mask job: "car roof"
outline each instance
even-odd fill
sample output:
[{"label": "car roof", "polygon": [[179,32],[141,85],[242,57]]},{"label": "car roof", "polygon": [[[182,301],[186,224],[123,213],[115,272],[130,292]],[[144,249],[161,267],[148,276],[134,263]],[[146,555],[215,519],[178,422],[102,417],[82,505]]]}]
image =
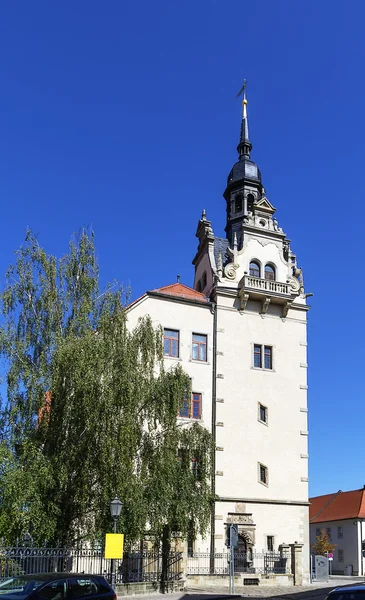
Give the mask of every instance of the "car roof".
[{"label": "car roof", "polygon": [[31,580],[35,579],[44,580],[57,580],[72,577],[84,577],[82,578],[91,577],[104,577],[101,575],[84,573],[58,572],[56,573],[37,573],[24,575],[14,576],[16,577],[20,577]]},{"label": "car roof", "polygon": [[351,585],[343,586],[339,586],[332,590],[331,589],[330,595],[334,592],[352,592],[363,591],[365,588],[365,582],[361,582],[361,583]]}]

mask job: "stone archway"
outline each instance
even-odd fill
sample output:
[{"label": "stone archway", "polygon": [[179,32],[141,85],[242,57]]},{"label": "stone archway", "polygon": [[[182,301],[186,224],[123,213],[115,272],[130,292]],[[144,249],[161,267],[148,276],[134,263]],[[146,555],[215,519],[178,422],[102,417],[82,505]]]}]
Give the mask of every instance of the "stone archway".
[{"label": "stone archway", "polygon": [[249,532],[239,528],[238,535],[238,543],[234,551],[235,566],[234,568],[235,572],[248,572],[252,568],[253,560],[253,541],[251,536]]}]

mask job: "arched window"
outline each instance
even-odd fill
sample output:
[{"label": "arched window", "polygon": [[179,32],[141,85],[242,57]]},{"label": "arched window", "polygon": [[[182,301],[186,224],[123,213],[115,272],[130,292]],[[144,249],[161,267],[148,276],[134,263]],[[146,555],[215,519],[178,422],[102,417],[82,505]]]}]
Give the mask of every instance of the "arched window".
[{"label": "arched window", "polygon": [[255,199],[254,195],[250,193],[250,194],[247,195],[247,210],[250,212],[252,212],[253,206]]},{"label": "arched window", "polygon": [[251,261],[249,267],[249,275],[255,277],[260,277],[260,265],[255,261]]},{"label": "arched window", "polygon": [[273,265],[267,264],[265,266],[264,275],[266,280],[275,280],[275,269]]},{"label": "arched window", "polygon": [[242,210],[242,196],[241,194],[237,194],[235,197],[235,213],[241,212]]}]

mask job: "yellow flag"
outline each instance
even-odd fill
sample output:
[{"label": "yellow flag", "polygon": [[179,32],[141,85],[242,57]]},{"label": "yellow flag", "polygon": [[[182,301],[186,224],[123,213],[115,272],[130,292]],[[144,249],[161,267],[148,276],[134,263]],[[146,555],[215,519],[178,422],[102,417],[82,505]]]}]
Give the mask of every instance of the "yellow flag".
[{"label": "yellow flag", "polygon": [[105,539],[105,559],[119,559],[123,558],[124,540],[124,534],[115,534],[107,533]]}]

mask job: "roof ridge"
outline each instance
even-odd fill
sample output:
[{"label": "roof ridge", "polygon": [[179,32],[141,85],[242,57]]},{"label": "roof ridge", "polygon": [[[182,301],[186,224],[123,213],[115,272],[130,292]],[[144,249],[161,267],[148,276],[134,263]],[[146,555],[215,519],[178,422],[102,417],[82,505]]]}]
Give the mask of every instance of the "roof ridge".
[{"label": "roof ridge", "polygon": [[333,494],[332,498],[323,506],[315,516],[310,519],[310,521],[312,521],[318,518],[320,514],[324,512],[324,510],[328,508],[328,506],[330,506],[339,495],[343,493],[342,490],[338,490],[338,492],[334,493]]}]

